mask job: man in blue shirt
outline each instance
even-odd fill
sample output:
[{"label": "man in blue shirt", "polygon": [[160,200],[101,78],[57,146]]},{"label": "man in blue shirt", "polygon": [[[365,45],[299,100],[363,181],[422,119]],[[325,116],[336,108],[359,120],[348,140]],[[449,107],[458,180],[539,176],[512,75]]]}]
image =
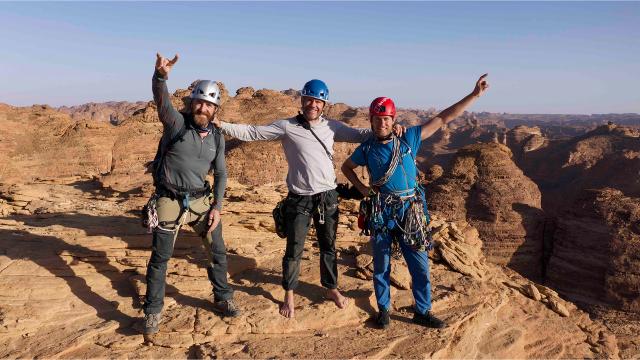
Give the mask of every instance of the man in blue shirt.
[{"label": "man in blue shirt", "polygon": [[[395,105],[390,98],[382,97],[377,98],[372,102],[369,110],[371,127],[375,136],[361,144],[342,165],[342,172],[365,197],[369,197],[370,210],[365,226],[366,231],[371,235],[374,263],[374,287],[379,311],[376,321],[381,328],[385,328],[389,325],[390,291],[390,262],[392,243],[397,242],[406,261],[412,280],[412,290],[415,302],[415,311],[413,322],[428,327],[441,328],[445,326],[444,322],[431,314],[431,290],[427,251],[431,244],[427,228],[429,220],[424,193],[417,182],[417,169],[415,159],[422,141],[456,118],[476,100],[489,86],[484,73],[478,80],[473,91],[461,100],[443,111],[423,125],[409,128],[401,138],[393,135],[392,128],[395,121],[396,112]],[[353,170],[359,166],[365,166],[369,172],[370,186],[366,186],[359,178]]]}]

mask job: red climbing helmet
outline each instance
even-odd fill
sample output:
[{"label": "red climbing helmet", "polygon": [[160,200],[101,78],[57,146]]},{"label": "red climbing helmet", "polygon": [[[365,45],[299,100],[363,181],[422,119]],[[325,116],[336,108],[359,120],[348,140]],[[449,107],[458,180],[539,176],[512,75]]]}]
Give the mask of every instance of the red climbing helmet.
[{"label": "red climbing helmet", "polygon": [[370,119],[374,116],[390,116],[395,119],[396,114],[396,110],[394,102],[390,98],[386,97],[378,97],[372,101],[369,110]]}]

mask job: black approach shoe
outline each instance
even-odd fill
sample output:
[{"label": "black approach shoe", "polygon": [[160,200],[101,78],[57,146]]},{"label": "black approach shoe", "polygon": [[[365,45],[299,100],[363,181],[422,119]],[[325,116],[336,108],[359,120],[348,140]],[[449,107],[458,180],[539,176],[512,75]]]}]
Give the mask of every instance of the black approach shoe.
[{"label": "black approach shoe", "polygon": [[144,317],[143,335],[148,335],[155,334],[159,332],[159,323],[162,321],[160,312],[155,314],[146,314]]},{"label": "black approach shoe", "polygon": [[217,301],[216,302],[214,298],[213,309],[216,313],[220,314],[224,317],[237,317],[241,312],[234,302],[233,299]]},{"label": "black approach shoe", "polygon": [[376,324],[379,328],[384,329],[388,328],[390,324],[390,318],[389,311],[387,310],[380,310],[378,314],[376,320]]},{"label": "black approach shoe", "polygon": [[443,328],[446,326],[445,322],[432,315],[430,311],[425,314],[415,313],[412,322],[426,327],[435,328]]}]

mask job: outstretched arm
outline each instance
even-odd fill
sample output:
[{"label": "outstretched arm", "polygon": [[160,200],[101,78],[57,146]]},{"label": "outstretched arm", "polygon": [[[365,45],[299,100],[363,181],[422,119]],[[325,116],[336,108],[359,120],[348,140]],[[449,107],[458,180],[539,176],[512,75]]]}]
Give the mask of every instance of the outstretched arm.
[{"label": "outstretched arm", "polygon": [[488,74],[483,74],[478,80],[473,91],[462,99],[456,103],[441,112],[426,123],[421,126],[421,139],[423,140],[433,135],[436,131],[457,118],[461,114],[483,94],[489,86],[486,78]]},{"label": "outstretched arm", "polygon": [[178,56],[177,53],[172,60],[168,60],[157,53],[157,57],[155,67],[155,71],[152,80],[152,89],[155,103],[156,103],[159,118],[165,127],[178,128],[176,127],[182,126],[183,119],[179,112],[173,107],[166,83],[170,71],[173,66],[178,60]]},{"label": "outstretched arm", "polygon": [[223,134],[236,138],[243,141],[270,140],[277,140],[286,134],[286,126],[287,120],[282,120],[274,122],[268,125],[261,125],[261,126],[242,124],[233,124],[224,122],[217,119],[217,116],[212,123],[221,130]]},{"label": "outstretched arm", "polygon": [[363,194],[365,197],[369,195],[369,187],[363,183],[355,172],[354,169],[359,166],[348,157],[342,165],[341,170],[347,179],[357,188],[359,192]]},{"label": "outstretched arm", "polygon": [[371,129],[363,128],[353,128],[339,121],[329,121],[329,127],[333,128],[334,134],[334,141],[337,142],[360,143],[368,139],[371,134]]}]

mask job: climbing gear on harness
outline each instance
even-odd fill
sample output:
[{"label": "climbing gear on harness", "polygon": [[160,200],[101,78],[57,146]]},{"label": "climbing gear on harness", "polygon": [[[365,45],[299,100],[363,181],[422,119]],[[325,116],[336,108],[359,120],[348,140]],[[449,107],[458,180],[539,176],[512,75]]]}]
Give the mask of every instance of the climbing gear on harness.
[{"label": "climbing gear on harness", "polygon": [[320,194],[321,201],[318,204],[317,209],[319,216],[319,221],[318,219],[319,224],[324,224],[325,222],[325,216],[326,198],[325,196],[326,192],[324,192]]},{"label": "climbing gear on harness", "polygon": [[301,113],[296,116],[296,119],[299,125],[300,125],[304,128],[310,131],[311,133],[321,145],[325,151],[326,155],[330,158],[329,159],[333,161],[333,157],[332,155],[329,151],[326,145],[320,139],[316,134],[311,127],[309,123],[304,117]]},{"label": "climbing gear on harness", "polygon": [[329,90],[326,84],[322,80],[314,79],[307,82],[303,87],[301,91],[302,96],[314,98],[328,103],[329,97]]},{"label": "climbing gear on harness", "polygon": [[287,225],[285,220],[284,211],[284,207],[286,198],[277,203],[275,207],[272,212],[273,220],[274,218],[275,228],[276,234],[281,238],[287,238]]},{"label": "climbing gear on harness", "polygon": [[358,227],[361,231],[360,235],[371,236],[371,230],[369,226],[371,219],[372,210],[373,204],[373,198],[374,194],[372,191],[368,196],[361,200],[359,207],[358,222]]},{"label": "climbing gear on harness", "polygon": [[[335,209],[338,205],[338,201],[337,194],[335,204],[328,199],[328,196],[331,190],[311,195],[298,195],[294,193],[289,193],[286,198],[277,203],[275,207],[272,211],[272,215],[274,219],[276,234],[282,238],[286,238],[288,225],[286,215],[287,212],[296,212],[312,218],[318,212],[318,224],[325,224],[325,216],[327,212],[331,214],[331,210]],[[304,209],[296,205],[299,198],[312,198],[312,204],[317,204],[314,208],[308,209]]]},{"label": "climbing gear on harness", "polygon": [[142,220],[141,222],[143,227],[147,228],[147,233],[152,233],[153,229],[158,226],[158,218],[156,204],[159,197],[155,192],[150,198],[147,203],[142,210]]},{"label": "climbing gear on harness", "polygon": [[369,112],[370,119],[374,116],[390,116],[395,119],[396,113],[396,108],[394,103],[391,98],[385,97],[379,97],[374,99],[370,105]]},{"label": "climbing gear on harness", "polygon": [[393,194],[388,194],[378,193],[371,197],[371,210],[368,223],[366,223],[362,233],[366,235],[377,236],[386,236],[393,232],[396,232],[400,241],[411,248],[416,251],[422,251],[431,250],[432,246],[431,230],[429,226],[430,218],[425,205],[424,196],[420,187],[413,194],[406,196],[400,196]]},{"label": "climbing gear on harness", "polygon": [[[422,187],[418,185],[415,189],[409,189],[401,191],[386,193],[374,193],[360,203],[360,215],[363,226],[361,234],[373,236],[389,235],[390,232],[396,231],[400,233],[399,238],[404,244],[417,251],[423,251],[432,249],[431,230],[429,226],[430,220]],[[415,163],[415,157],[411,151],[411,147],[401,139],[394,135],[392,152],[390,164],[384,175],[379,180],[374,180],[368,164],[368,152],[374,139],[367,141],[363,149],[366,166],[373,189],[380,188],[388,182],[394,174],[404,155],[409,154]],[[405,144],[407,149],[403,155],[401,144]],[[393,253],[397,254],[399,249],[396,245]]]},{"label": "climbing gear on harness", "polygon": [[216,82],[209,80],[200,80],[194,87],[190,95],[190,99],[200,99],[214,104],[220,106],[221,101],[220,90]]}]

